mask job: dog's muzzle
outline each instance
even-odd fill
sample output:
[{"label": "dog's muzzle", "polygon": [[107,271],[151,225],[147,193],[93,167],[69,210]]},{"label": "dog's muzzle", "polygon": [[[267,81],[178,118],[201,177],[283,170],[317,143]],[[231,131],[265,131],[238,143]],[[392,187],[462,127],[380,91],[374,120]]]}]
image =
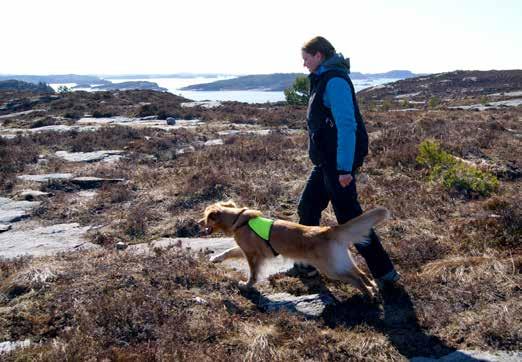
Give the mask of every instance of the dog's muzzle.
[{"label": "dog's muzzle", "polygon": [[212,234],[213,230],[214,229],[210,226],[205,226],[207,227],[202,227],[200,230],[200,235],[203,236],[207,236]]}]

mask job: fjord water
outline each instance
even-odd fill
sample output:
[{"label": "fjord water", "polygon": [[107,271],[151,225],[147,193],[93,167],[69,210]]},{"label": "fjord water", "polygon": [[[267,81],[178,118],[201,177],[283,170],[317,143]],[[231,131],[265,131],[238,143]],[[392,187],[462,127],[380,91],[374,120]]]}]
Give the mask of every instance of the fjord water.
[{"label": "fjord water", "polygon": [[[130,81],[144,81],[155,82],[161,87],[168,89],[169,92],[190,99],[197,101],[207,100],[216,101],[234,101],[250,103],[256,103],[277,102],[286,100],[282,91],[266,91],[252,90],[230,91],[193,91],[181,90],[179,89],[190,85],[208,83],[220,80],[235,78],[232,76],[227,77],[205,77],[183,78],[154,78],[132,79],[106,79],[114,83],[118,83]],[[354,86],[356,91],[366,88],[398,80],[399,79],[380,78],[378,79],[359,79],[353,80]],[[50,84],[55,90],[62,84]],[[75,84],[65,84],[70,87]]]}]

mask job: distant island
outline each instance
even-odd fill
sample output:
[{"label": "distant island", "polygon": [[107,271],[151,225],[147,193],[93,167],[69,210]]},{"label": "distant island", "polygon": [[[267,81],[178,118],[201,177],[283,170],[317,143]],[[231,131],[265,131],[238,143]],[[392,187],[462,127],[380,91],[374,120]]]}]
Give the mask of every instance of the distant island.
[{"label": "distant island", "polygon": [[[0,75],[0,81],[12,83],[5,83],[5,87],[16,88],[16,82],[23,82],[18,85],[28,90],[28,84],[36,84],[42,89],[42,85],[53,84],[75,84],[71,89],[82,89],[106,91],[107,90],[151,90],[165,92],[166,88],[160,87],[157,83],[148,81],[131,81],[118,83],[114,83],[108,80],[92,75],[84,75],[68,74],[66,75]],[[127,76],[131,79],[140,79],[134,78]]]},{"label": "distant island", "polygon": [[57,84],[61,83],[63,84],[67,83],[84,84],[95,84],[99,85],[106,84],[111,84],[111,82],[100,78],[96,76],[88,75],[78,75],[74,74],[58,75],[13,75],[9,74],[7,75],[0,75],[0,81],[5,80],[16,80],[33,83],[38,84],[36,83]]},{"label": "distant island", "polygon": [[75,89],[80,89],[101,90],[105,91],[112,90],[149,90],[165,92],[169,90],[166,88],[160,87],[157,83],[148,81],[128,81],[126,82],[115,83],[109,82],[108,84],[96,85],[92,86],[87,84],[80,84],[72,88]]},{"label": "distant island", "polygon": [[[282,91],[291,86],[298,76],[305,76],[305,73],[276,73],[274,74],[248,75],[231,79],[221,80],[209,83],[191,85],[180,89],[182,90],[203,91],[242,91],[247,90],[270,91]],[[352,79],[367,79],[369,80],[387,78],[392,79],[405,79],[419,76],[421,74],[415,74],[406,70],[394,70],[384,73],[366,74],[358,72],[354,72],[350,74]]]},{"label": "distant island", "polygon": [[37,93],[54,93],[53,89],[45,83],[41,82],[37,83],[33,83],[12,79],[7,80],[0,80],[0,90],[12,91],[16,91],[20,92],[27,91]]}]

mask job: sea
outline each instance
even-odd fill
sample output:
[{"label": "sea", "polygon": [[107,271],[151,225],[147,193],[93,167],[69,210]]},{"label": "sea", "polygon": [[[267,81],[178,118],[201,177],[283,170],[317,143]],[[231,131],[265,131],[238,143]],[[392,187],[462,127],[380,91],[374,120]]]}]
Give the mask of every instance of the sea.
[{"label": "sea", "polygon": [[[284,101],[285,97],[283,91],[261,91],[253,90],[231,91],[189,91],[179,89],[190,85],[208,83],[216,81],[234,78],[232,75],[228,77],[204,77],[182,78],[168,78],[116,79],[106,78],[106,80],[116,83],[131,81],[144,81],[155,82],[161,87],[165,88],[171,93],[196,101],[202,101],[206,100],[213,101],[235,101],[249,103],[270,103]],[[353,82],[356,92],[366,88],[395,81],[399,79],[382,78],[377,79],[355,79]],[[50,84],[56,91],[59,86],[65,85],[70,88],[74,86],[74,83],[66,84]]]}]

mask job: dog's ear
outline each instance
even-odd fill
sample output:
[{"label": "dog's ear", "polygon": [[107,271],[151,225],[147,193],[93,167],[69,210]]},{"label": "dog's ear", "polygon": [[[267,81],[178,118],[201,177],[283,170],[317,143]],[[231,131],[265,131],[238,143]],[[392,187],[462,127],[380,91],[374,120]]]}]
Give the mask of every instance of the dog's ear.
[{"label": "dog's ear", "polygon": [[213,221],[217,221],[218,219],[218,217],[220,213],[219,211],[215,210],[216,211],[212,211],[207,215],[207,219]]},{"label": "dog's ear", "polygon": [[214,204],[209,206],[205,209],[203,218],[199,221],[202,222],[206,223],[209,221],[216,221],[217,219],[218,214],[222,209],[218,204]]},{"label": "dog's ear", "polygon": [[232,200],[229,200],[225,202],[220,202],[219,205],[223,207],[236,208],[237,208],[237,207],[236,203]]},{"label": "dog's ear", "polygon": [[254,218],[262,215],[261,211],[246,209],[248,210],[243,211],[236,221],[232,227],[232,230],[234,230],[238,227],[242,225],[252,218]]}]

